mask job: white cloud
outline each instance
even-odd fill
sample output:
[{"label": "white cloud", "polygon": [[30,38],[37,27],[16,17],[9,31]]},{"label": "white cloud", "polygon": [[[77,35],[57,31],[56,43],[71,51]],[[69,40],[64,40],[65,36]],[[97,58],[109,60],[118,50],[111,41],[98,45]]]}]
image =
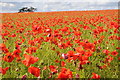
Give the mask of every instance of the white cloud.
[{"label": "white cloud", "polygon": [[4,0],[4,2],[119,2],[119,0]]},{"label": "white cloud", "polygon": [[10,3],[0,2],[0,6],[7,7],[5,6],[10,7],[14,7],[15,5]]},{"label": "white cloud", "polygon": [[12,4],[10,4],[8,5],[12,7],[13,6],[14,7],[16,5]]},{"label": "white cloud", "polygon": [[[107,9],[116,9],[118,6],[118,2],[115,2],[119,0],[114,0],[114,3],[113,0],[85,0],[79,1],[81,0],[74,0],[74,3],[73,1],[72,3],[73,0],[68,0],[70,1],[66,0],[63,1],[59,0],[38,0],[40,1],[36,0],[31,0],[35,2],[30,2],[26,0],[23,1],[23,2],[6,2],[6,3],[4,2],[4,5],[3,4],[3,3],[0,2],[0,7],[1,5],[3,6],[5,6],[3,10],[6,10],[8,12],[9,9],[11,13],[13,11],[17,12],[19,8],[23,8],[21,7],[26,6],[30,7],[31,6],[36,7],[38,12],[42,12],[57,11],[65,11],[78,10],[76,11],[85,10],[92,10]],[[14,7],[8,7],[10,6],[16,6]],[[6,1],[11,1],[9,0],[3,0]],[[14,1],[16,0],[11,0]],[[26,1],[25,3],[24,1]],[[39,2],[36,2],[37,1]],[[79,2],[76,2],[77,1]]]},{"label": "white cloud", "polygon": [[49,6],[46,4],[45,4],[42,9],[43,9],[44,12]]},{"label": "white cloud", "polygon": [[[94,2],[90,2],[92,1],[86,2],[53,2],[45,3],[45,5],[43,5],[43,11],[47,11],[48,7],[49,9],[49,11],[63,11],[67,10],[65,11],[76,10],[92,10],[107,9],[114,9],[118,6],[115,4],[113,4],[114,2],[110,4],[111,3],[107,1],[109,0],[104,0],[107,2],[96,2],[98,1]],[[84,0],[86,1],[88,0]]]}]

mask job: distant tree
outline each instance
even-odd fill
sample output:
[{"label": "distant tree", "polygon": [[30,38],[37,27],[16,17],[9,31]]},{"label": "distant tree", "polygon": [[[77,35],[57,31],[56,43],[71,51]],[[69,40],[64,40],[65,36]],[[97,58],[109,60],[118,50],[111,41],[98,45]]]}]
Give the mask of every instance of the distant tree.
[{"label": "distant tree", "polygon": [[37,8],[31,7],[24,7],[20,9],[19,8],[19,13],[24,12],[33,12],[37,10]]},{"label": "distant tree", "polygon": [[19,12],[27,12],[27,8],[29,7],[24,7],[20,9],[19,8]]},{"label": "distant tree", "polygon": [[36,8],[30,7],[29,9],[28,7],[28,12],[33,12],[37,10]]}]

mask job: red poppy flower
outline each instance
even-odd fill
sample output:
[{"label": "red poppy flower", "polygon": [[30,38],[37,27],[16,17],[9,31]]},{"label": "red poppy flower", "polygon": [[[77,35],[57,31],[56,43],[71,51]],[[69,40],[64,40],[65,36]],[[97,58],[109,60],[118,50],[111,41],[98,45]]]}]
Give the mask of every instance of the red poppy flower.
[{"label": "red poppy flower", "polygon": [[61,65],[63,68],[66,64],[64,61],[61,61]]},{"label": "red poppy flower", "polygon": [[65,27],[60,30],[63,32],[67,32],[67,31],[69,28],[70,27]]},{"label": "red poppy flower", "polygon": [[57,63],[61,62],[57,59],[54,61]]},{"label": "red poppy flower", "polygon": [[35,45],[35,42],[33,40],[29,40],[28,43],[29,44],[33,46]]},{"label": "red poppy flower", "polygon": [[85,54],[84,55],[88,57],[92,56],[92,52],[85,52]]},{"label": "red poppy flower", "polygon": [[74,51],[68,51],[68,55],[69,57],[73,57],[74,55]]},{"label": "red poppy flower", "polygon": [[73,53],[75,52],[73,51],[68,51],[67,56],[69,61],[70,60],[76,60],[77,59],[77,55]]},{"label": "red poppy flower", "polygon": [[0,67],[0,74],[1,72],[4,76],[6,73],[6,71],[10,68],[8,67],[4,68]]},{"label": "red poppy flower", "polygon": [[94,43],[90,43],[87,41],[83,42],[78,42],[80,43],[78,44],[83,46],[85,50],[89,50],[94,51],[95,50],[95,46]]},{"label": "red poppy flower", "polygon": [[101,66],[96,66],[100,69],[103,69],[107,67],[108,66],[105,65]]},{"label": "red poppy flower", "polygon": [[22,61],[21,60],[21,57],[17,57],[16,60],[18,62]]},{"label": "red poppy flower", "polygon": [[6,45],[4,43],[0,43],[0,49],[2,49],[6,48]]},{"label": "red poppy flower", "polygon": [[59,67],[51,65],[49,67],[51,72],[53,73],[57,73],[58,70],[56,69]]},{"label": "red poppy flower", "polygon": [[107,56],[110,52],[109,50],[103,50],[103,54],[104,52]]},{"label": "red poppy flower", "polygon": [[26,80],[27,76],[25,75],[23,75],[21,79],[22,80]]},{"label": "red poppy flower", "polygon": [[100,76],[98,74],[94,73],[92,73],[93,77],[92,75],[92,79],[100,79]]},{"label": "red poppy flower", "polygon": [[47,66],[45,66],[44,65],[43,70],[46,70],[47,68]]},{"label": "red poppy flower", "polygon": [[19,57],[21,56],[18,54],[22,52],[18,49],[17,49],[13,52],[14,56],[15,57]]},{"label": "red poppy flower", "polygon": [[6,54],[7,53],[9,52],[7,48],[3,48],[2,51],[2,52]]},{"label": "red poppy flower", "polygon": [[80,47],[75,48],[76,52],[79,53],[83,53],[83,49],[81,45]]},{"label": "red poppy flower", "polygon": [[20,49],[20,45],[15,45],[15,49]]},{"label": "red poppy flower", "polygon": [[12,62],[14,60],[14,56],[10,53],[6,53],[6,56],[4,56],[3,60],[7,62]]},{"label": "red poppy flower", "polygon": [[106,59],[105,58],[105,62],[111,62],[114,58],[108,55]]},{"label": "red poppy flower", "polygon": [[72,78],[72,71],[68,70],[70,69],[62,68],[60,73],[58,74],[58,78]]},{"label": "red poppy flower", "polygon": [[32,26],[32,30],[33,32],[42,33],[43,31],[42,32],[42,27],[37,25],[33,25],[35,26]]},{"label": "red poppy flower", "polygon": [[82,65],[87,64],[85,63],[90,63],[90,61],[88,61],[88,56],[82,56],[80,59],[81,62],[79,63]]},{"label": "red poppy flower", "polygon": [[120,57],[118,57],[118,60],[120,60]]},{"label": "red poppy flower", "polygon": [[11,37],[16,37],[16,34],[12,34]]},{"label": "red poppy flower", "polygon": [[85,29],[83,30],[87,30],[92,28],[91,27],[87,26],[82,27]]},{"label": "red poppy flower", "polygon": [[37,77],[41,76],[40,75],[40,69],[36,67],[29,67],[28,70],[28,72]]},{"label": "red poppy flower", "polygon": [[1,49],[3,53],[8,53],[9,52],[8,49],[7,49],[5,44],[4,43],[0,43],[0,51]]},{"label": "red poppy flower", "polygon": [[79,36],[81,36],[82,33],[78,31],[74,31],[74,35]]},{"label": "red poppy flower", "polygon": [[116,56],[118,55],[118,52],[117,51],[113,51],[112,53],[111,51],[111,55]]},{"label": "red poppy flower", "polygon": [[26,49],[26,52],[30,54],[35,53],[37,49],[36,47],[30,47]]},{"label": "red poppy flower", "polygon": [[115,48],[118,49],[120,49],[120,47]]},{"label": "red poppy flower", "polygon": [[65,44],[66,47],[70,46],[74,45],[69,42],[71,41],[67,41]]},{"label": "red poppy flower", "polygon": [[38,58],[36,57],[25,54],[24,53],[25,60],[22,61],[22,63],[28,67],[29,66],[32,64],[33,64],[38,61]]}]

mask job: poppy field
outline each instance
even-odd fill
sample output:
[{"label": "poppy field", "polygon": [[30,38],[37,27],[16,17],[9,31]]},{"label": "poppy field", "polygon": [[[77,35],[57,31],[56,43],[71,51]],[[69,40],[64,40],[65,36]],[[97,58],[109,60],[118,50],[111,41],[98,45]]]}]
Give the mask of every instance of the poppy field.
[{"label": "poppy field", "polygon": [[19,13],[2,13],[1,15],[2,22],[0,25],[0,55],[1,53],[0,60],[1,62],[0,71],[2,78],[23,78],[21,79],[30,78],[84,78],[91,79],[112,78],[116,78],[116,80],[119,76],[119,68],[120,62],[119,64],[120,59],[119,55],[120,51],[120,42],[119,44],[120,38],[120,29],[118,23],[119,20],[118,15],[118,10],[98,10],[94,11],[72,11],[50,12],[41,12]]}]

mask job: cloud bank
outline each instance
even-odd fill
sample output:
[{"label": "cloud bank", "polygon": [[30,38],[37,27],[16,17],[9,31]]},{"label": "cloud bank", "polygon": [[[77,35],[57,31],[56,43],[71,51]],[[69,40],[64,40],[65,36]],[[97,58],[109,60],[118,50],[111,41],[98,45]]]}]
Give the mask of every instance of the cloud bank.
[{"label": "cloud bank", "polygon": [[15,5],[10,3],[0,2],[0,6],[5,7],[14,7]]},{"label": "cloud bank", "polygon": [[15,0],[4,0],[4,2],[0,2],[0,7],[2,7],[2,10],[0,12],[4,13],[11,12],[9,13],[14,12],[18,12],[18,8],[19,9],[25,6],[32,6],[37,8],[37,12],[42,12],[57,11],[74,11],[89,10],[98,10],[113,9],[118,9],[118,1],[120,0],[113,0],[115,1],[111,0],[82,0],[84,1],[76,0],[63,0],[65,1],[57,0],[31,0],[33,1],[25,0],[19,0],[21,1]]}]

